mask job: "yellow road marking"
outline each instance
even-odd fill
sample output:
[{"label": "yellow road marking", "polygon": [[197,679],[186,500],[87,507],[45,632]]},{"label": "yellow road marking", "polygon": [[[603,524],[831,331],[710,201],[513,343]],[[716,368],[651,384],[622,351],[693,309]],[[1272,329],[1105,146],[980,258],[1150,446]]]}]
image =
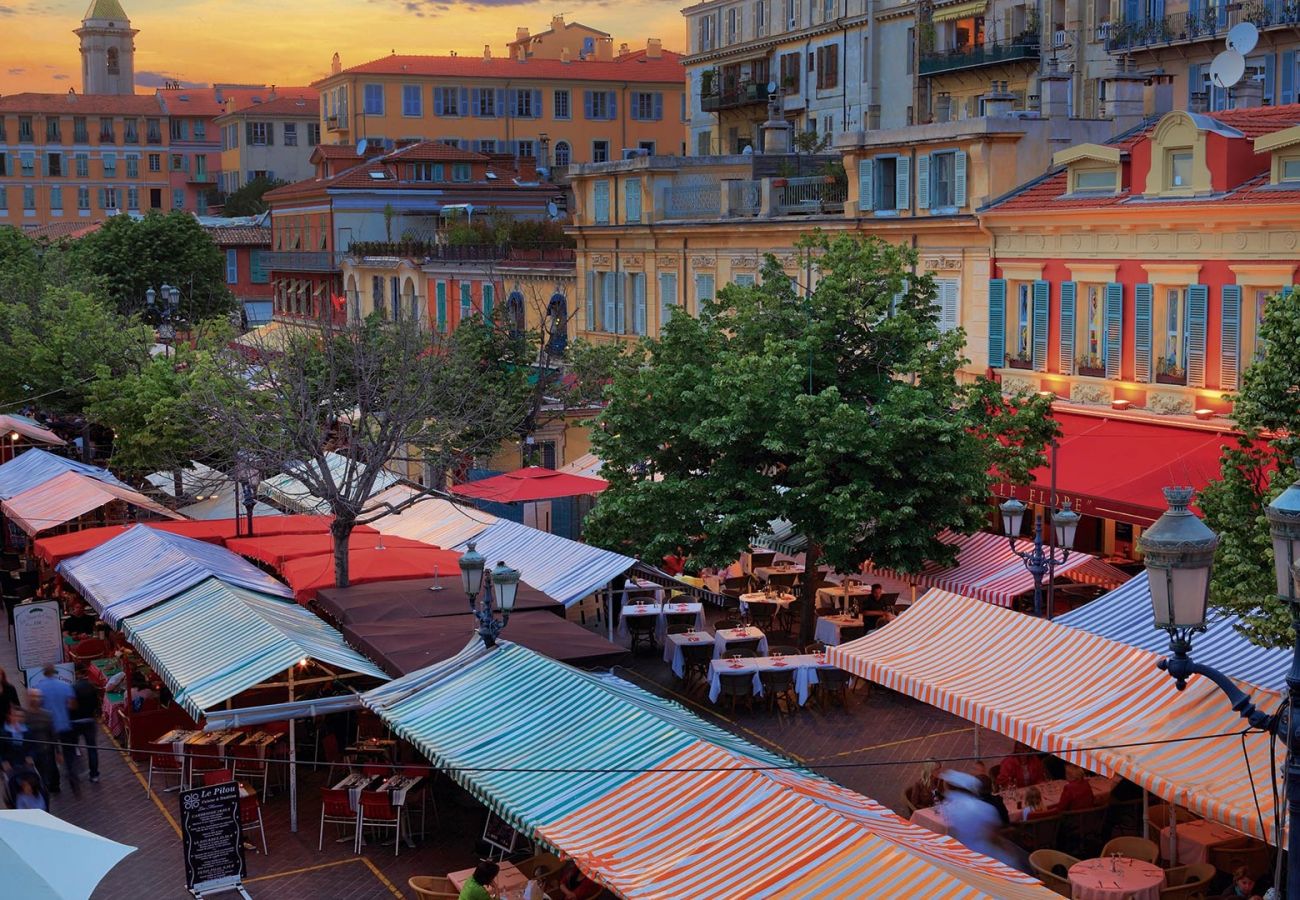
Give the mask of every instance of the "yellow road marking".
[{"label": "yellow road marking", "polygon": [[[130,752],[127,748],[121,755],[129,769],[147,792],[149,797],[161,812],[178,837],[181,837],[182,833],[180,826],[169,810],[162,802],[159,794],[151,791],[147,779],[133,760]],[[101,733],[107,737],[112,744],[116,743],[101,721],[100,726]]]},{"label": "yellow road marking", "polygon": [[402,893],[383,872],[378,869],[371,860],[364,857],[355,857],[349,859],[339,860],[268,874],[245,880],[243,884],[249,884],[319,871],[343,865],[355,863],[362,863],[396,898],[405,898]]},{"label": "yellow road marking", "polygon": [[920,735],[915,737],[865,746],[811,759],[807,761],[811,764],[818,762],[886,748],[939,737],[955,735],[972,731],[971,727],[966,727]]}]

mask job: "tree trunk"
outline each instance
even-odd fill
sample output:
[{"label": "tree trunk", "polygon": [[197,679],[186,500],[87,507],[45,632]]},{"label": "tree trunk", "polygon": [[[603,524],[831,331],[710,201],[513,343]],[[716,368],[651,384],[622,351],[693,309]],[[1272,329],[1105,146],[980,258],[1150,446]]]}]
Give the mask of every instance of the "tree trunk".
[{"label": "tree trunk", "polygon": [[349,587],[349,546],[350,536],[355,524],[355,519],[351,517],[340,517],[336,514],[334,520],[331,524],[330,529],[333,540],[333,549],[336,587]]},{"label": "tree trunk", "polygon": [[799,632],[799,644],[802,649],[814,640],[816,616],[816,595],[818,579],[817,565],[821,555],[820,545],[810,540],[805,555],[805,569],[802,580],[801,597],[802,602]]},{"label": "tree trunk", "polygon": [[174,495],[178,509],[182,505],[181,502],[183,498],[183,483],[182,470],[178,467],[173,470]]}]

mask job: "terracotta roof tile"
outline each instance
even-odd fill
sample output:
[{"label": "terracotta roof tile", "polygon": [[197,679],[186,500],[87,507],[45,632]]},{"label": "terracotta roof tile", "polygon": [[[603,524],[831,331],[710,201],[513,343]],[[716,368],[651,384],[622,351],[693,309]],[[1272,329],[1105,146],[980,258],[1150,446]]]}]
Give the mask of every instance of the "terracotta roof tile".
[{"label": "terracotta roof tile", "polygon": [[156,91],[168,115],[181,117],[188,116],[210,118],[218,116],[224,111],[222,105],[217,98],[217,91],[214,87],[191,89],[176,89],[164,88]]},{"label": "terracotta roof tile", "polygon": [[213,226],[204,228],[216,244],[222,247],[245,246],[254,246],[269,247],[271,243],[271,228],[242,225],[240,226]]},{"label": "terracotta roof tile", "polygon": [[[343,74],[384,74],[465,79],[469,78],[601,81],[659,82],[681,84],[686,76],[678,53],[664,50],[660,58],[650,60],[642,50],[608,61],[574,60],[567,63],[559,60],[530,58],[522,61],[516,59],[495,57],[487,60],[474,56],[436,56],[392,55],[343,70]],[[338,76],[330,76],[319,84]]]},{"label": "terracotta roof tile", "polygon": [[273,99],[236,108],[233,112],[225,114],[222,118],[228,120],[239,118],[294,117],[319,119],[320,104],[318,98],[290,97],[277,97]]},{"label": "terracotta roof tile", "polygon": [[35,238],[44,238],[52,241],[64,239],[75,240],[97,231],[104,224],[101,220],[96,222],[72,221],[51,223],[33,228],[24,230],[25,235]]},{"label": "terracotta roof tile", "polygon": [[157,116],[163,113],[161,101],[154,95],[86,95],[73,92],[63,93],[41,93],[27,92],[0,97],[0,112],[15,113],[32,113],[70,115],[116,115]]}]

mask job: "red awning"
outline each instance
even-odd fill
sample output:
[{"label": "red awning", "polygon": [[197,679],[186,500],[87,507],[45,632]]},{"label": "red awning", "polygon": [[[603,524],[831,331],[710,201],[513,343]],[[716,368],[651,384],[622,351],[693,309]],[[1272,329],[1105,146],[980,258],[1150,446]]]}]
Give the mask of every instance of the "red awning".
[{"label": "red awning", "polygon": [[[402,547],[381,550],[373,548],[351,550],[349,554],[349,583],[357,584],[432,576],[437,570],[440,574],[458,572],[459,552],[426,546],[420,548]],[[308,603],[319,589],[335,586],[334,563],[332,552],[286,561],[280,569],[281,576],[291,586],[299,603]]]},{"label": "red awning", "polygon": [[[225,546],[231,551],[279,569],[288,561],[305,557],[333,553],[333,538],[331,534],[323,532],[311,534],[292,534],[235,538],[227,539]],[[350,551],[373,549],[379,546],[395,549],[403,548],[430,549],[433,545],[395,536],[382,535],[368,529],[364,532],[352,532],[349,543]]]},{"label": "red awning", "polygon": [[[1144,526],[1152,524],[1166,508],[1161,488],[1171,485],[1186,485],[1198,490],[1219,477],[1222,450],[1236,441],[1233,433],[1201,429],[1184,424],[1147,422],[1116,416],[1099,416],[1061,411],[1054,413],[1062,431],[1057,458],[1056,484],[1058,503],[1068,499],[1078,513]],[[993,491],[1000,497],[1014,496],[1031,503],[1049,503],[1051,472],[1046,466],[1032,473],[1033,483],[1027,487],[998,483]]]},{"label": "red awning", "polygon": [[515,471],[455,486],[451,491],[462,496],[502,503],[528,502],[599,493],[609,485],[605,480],[575,475],[541,467],[527,467]]}]

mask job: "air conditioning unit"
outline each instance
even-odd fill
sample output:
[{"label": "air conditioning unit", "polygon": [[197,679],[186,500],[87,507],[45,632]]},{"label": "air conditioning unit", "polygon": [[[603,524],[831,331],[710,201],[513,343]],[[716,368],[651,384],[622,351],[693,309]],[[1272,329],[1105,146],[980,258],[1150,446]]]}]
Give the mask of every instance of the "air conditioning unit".
[{"label": "air conditioning unit", "polygon": [[622,148],[622,159],[627,160],[650,156],[649,152],[646,148],[638,147],[633,148]]}]

